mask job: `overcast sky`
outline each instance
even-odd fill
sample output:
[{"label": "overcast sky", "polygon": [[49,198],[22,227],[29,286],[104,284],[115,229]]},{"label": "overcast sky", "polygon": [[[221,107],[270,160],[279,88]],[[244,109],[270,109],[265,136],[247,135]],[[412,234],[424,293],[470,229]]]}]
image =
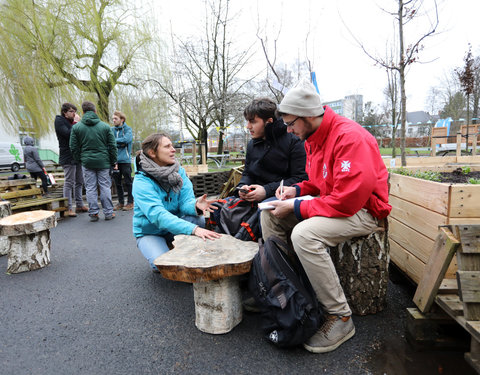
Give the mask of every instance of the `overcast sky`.
[{"label": "overcast sky", "polygon": [[[305,61],[307,54],[315,70],[322,100],[327,101],[339,99],[351,94],[363,94],[364,102],[371,101],[378,105],[384,102],[383,90],[386,85],[386,73],[363,53],[351,34],[364,44],[373,56],[384,57],[388,46],[392,45],[395,38],[394,19],[379,7],[395,12],[396,0],[232,0],[231,14],[235,16],[231,31],[240,48],[253,44],[256,49],[261,49],[256,34],[258,27],[272,39],[280,32],[278,39],[278,59],[290,65],[297,58]],[[456,67],[464,67],[463,59],[471,42],[474,56],[480,55],[480,0],[437,0],[440,23],[436,34],[423,42],[424,48],[420,53],[420,60],[431,63],[413,64],[409,70],[406,83],[408,111],[428,110],[426,99],[430,87],[440,85],[445,76]],[[153,1],[162,32],[166,38],[171,26],[175,34],[186,36],[201,33],[201,23],[204,13],[203,2],[199,0]],[[426,31],[433,16],[433,0],[424,0],[425,8],[431,16],[417,17],[417,21],[406,26],[406,45],[415,41]],[[265,58],[259,53],[252,59],[251,70],[259,69],[265,65]]]}]

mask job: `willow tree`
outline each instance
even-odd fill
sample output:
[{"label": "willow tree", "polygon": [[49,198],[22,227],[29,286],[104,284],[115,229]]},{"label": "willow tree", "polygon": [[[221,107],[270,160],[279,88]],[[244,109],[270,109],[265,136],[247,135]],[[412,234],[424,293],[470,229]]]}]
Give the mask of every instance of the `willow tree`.
[{"label": "willow tree", "polygon": [[4,0],[0,6],[0,71],[6,85],[7,90],[0,100],[3,114],[14,128],[20,122],[23,126],[31,125],[39,137],[45,133],[51,125],[53,114],[59,110],[59,104],[67,100],[79,102],[84,99],[90,99],[97,102],[98,115],[104,120],[109,117],[109,98],[117,85],[127,85],[136,86],[133,71],[142,56],[142,50],[146,48],[151,40],[150,34],[137,22],[136,11],[120,0]]}]

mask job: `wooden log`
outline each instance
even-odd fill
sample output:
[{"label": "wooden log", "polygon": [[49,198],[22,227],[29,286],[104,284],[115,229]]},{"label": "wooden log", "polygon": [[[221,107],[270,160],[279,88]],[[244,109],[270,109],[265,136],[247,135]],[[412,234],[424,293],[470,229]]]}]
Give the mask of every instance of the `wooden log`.
[{"label": "wooden log", "polygon": [[258,244],[254,242],[244,242],[227,235],[222,235],[221,239],[204,241],[200,238],[193,236],[177,235],[173,243],[174,249],[158,257],[154,262],[163,277],[173,280],[193,283],[196,318],[195,324],[199,330],[213,334],[220,334],[230,332],[242,319],[242,307],[238,276],[245,273],[249,272],[253,258],[258,251]]},{"label": "wooden log", "polygon": [[331,249],[330,254],[337,271],[341,284],[348,302],[353,313],[359,315],[374,314],[384,309],[386,302],[386,298],[388,279],[389,249],[388,235],[387,231],[380,230],[367,236],[353,238]]},{"label": "wooden log", "polygon": [[0,235],[4,235],[8,236],[8,243],[7,248],[8,254],[7,273],[19,273],[34,270],[45,267],[50,261],[50,229],[56,225],[55,213],[50,211],[45,211],[39,210],[14,214],[0,220]]},{"label": "wooden log", "polygon": [[222,334],[230,331],[242,321],[242,304],[241,293],[237,276],[211,281],[193,283],[195,310],[195,325],[200,330],[212,334]]},{"label": "wooden log", "polygon": [[[8,216],[12,214],[10,202],[6,201],[0,201],[0,218],[3,218]],[[7,254],[8,242],[8,237],[3,235],[0,235],[0,256],[6,255]]]}]

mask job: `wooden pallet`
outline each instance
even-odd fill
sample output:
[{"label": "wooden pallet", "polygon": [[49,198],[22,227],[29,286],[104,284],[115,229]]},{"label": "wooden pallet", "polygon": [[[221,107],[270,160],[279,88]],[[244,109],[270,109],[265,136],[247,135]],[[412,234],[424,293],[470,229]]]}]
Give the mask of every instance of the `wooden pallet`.
[{"label": "wooden pallet", "polygon": [[[480,225],[460,225],[441,227],[434,248],[426,265],[426,270],[419,284],[414,297],[414,301],[421,313],[429,313],[434,301],[440,307],[453,319],[463,327],[471,336],[470,352],[465,354],[465,359],[480,375]],[[443,295],[439,294],[443,278],[455,252],[457,256],[458,269],[457,274],[457,293]]]},{"label": "wooden pallet", "polygon": [[227,172],[217,172],[201,173],[194,176],[189,176],[192,183],[194,191],[196,197],[202,196],[203,194],[212,195],[218,195],[227,179],[230,172],[226,171]]}]

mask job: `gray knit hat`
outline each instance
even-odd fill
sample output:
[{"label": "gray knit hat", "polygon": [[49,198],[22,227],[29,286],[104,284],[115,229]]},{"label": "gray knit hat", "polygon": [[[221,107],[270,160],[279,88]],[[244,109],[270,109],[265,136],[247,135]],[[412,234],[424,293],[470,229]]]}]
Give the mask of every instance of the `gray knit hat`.
[{"label": "gray knit hat", "polygon": [[309,80],[303,79],[296,84],[296,86],[289,90],[281,102],[278,107],[278,111],[282,113],[304,117],[314,117],[322,115],[324,111],[320,98],[313,84]]}]

